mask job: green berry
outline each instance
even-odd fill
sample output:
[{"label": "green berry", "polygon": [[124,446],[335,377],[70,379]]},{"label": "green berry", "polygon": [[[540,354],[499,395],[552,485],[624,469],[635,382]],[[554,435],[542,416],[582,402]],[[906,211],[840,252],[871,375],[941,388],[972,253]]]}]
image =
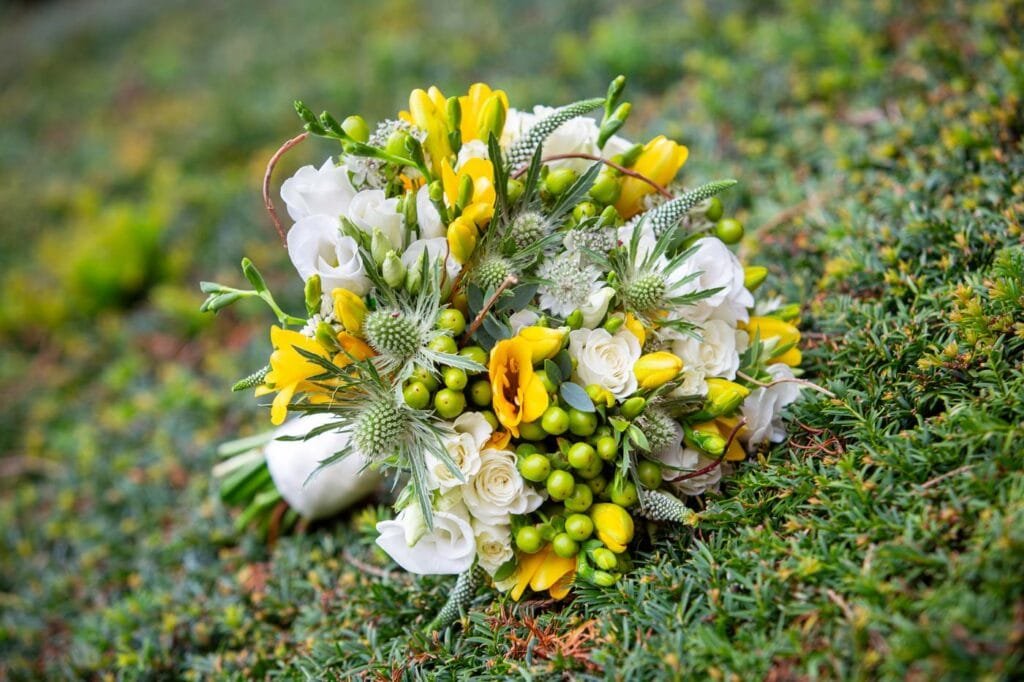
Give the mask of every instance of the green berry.
[{"label": "green berry", "polygon": [[454,308],[447,308],[440,313],[437,323],[437,327],[441,329],[446,329],[452,332],[453,337],[463,333],[466,327],[466,319],[462,312]]},{"label": "green berry", "polygon": [[492,400],[492,389],[489,381],[485,379],[474,381],[469,390],[471,400],[473,404],[481,407],[490,405]]},{"label": "green berry", "polygon": [[617,565],[618,561],[616,555],[610,550],[604,547],[600,547],[592,551],[591,555],[596,565],[603,570],[613,570]]},{"label": "green berry", "polygon": [[438,390],[434,397],[434,406],[439,416],[445,419],[453,419],[459,415],[465,410],[466,404],[466,400],[464,394],[449,388]]},{"label": "green berry", "polygon": [[646,399],[640,396],[636,396],[626,400],[620,408],[620,413],[624,418],[632,420],[642,413],[646,406]]},{"label": "green berry", "polygon": [[550,405],[541,418],[541,426],[546,433],[557,436],[563,434],[569,427],[569,415],[565,410],[556,405]]},{"label": "green berry", "polygon": [[552,547],[556,555],[563,558],[570,558],[576,556],[579,551],[579,546],[577,542],[570,537],[567,533],[563,532],[555,536],[552,541]]},{"label": "green berry", "polygon": [[403,390],[403,397],[406,403],[411,407],[415,409],[426,409],[430,403],[431,397],[431,393],[427,386],[421,381],[414,380],[407,383]]},{"label": "green berry", "polygon": [[525,186],[523,182],[519,180],[510,178],[507,183],[507,195],[509,203],[513,203],[521,197],[525,189]]},{"label": "green berry", "polygon": [[611,493],[610,499],[614,503],[625,508],[635,505],[638,499],[636,485],[630,481],[625,481],[620,483],[616,482],[610,487]]},{"label": "green berry", "polygon": [[573,208],[572,216],[575,221],[579,222],[597,215],[597,208],[594,203],[587,201],[582,201]]},{"label": "green berry", "polygon": [[518,549],[525,553],[530,554],[536,553],[541,547],[543,541],[541,534],[535,526],[524,526],[517,531],[515,538],[515,542]]},{"label": "green berry", "polygon": [[494,429],[499,429],[499,423],[496,416],[494,412],[490,410],[486,410],[481,413],[482,415],[490,426]]},{"label": "green berry", "polygon": [[468,379],[465,371],[459,368],[453,367],[447,367],[442,371],[442,376],[445,386],[450,389],[457,391],[462,391],[467,385]]},{"label": "green berry", "polygon": [[612,461],[617,456],[618,448],[615,438],[609,435],[598,438],[595,447],[598,457],[604,461]]},{"label": "green berry", "polygon": [[608,488],[608,480],[603,476],[599,475],[586,481],[594,495],[600,495]]},{"label": "green berry", "polygon": [[728,218],[724,218],[717,222],[715,228],[715,235],[726,244],[736,244],[741,240],[744,234],[744,228],[742,223],[736,219]]},{"label": "green berry", "polygon": [[595,456],[590,466],[577,470],[578,475],[583,478],[589,480],[602,474],[604,466],[604,462],[599,458]]},{"label": "green berry", "polygon": [[709,202],[709,205],[705,214],[708,220],[715,222],[719,221],[722,217],[724,212],[724,207],[722,201],[717,197],[712,197]]},{"label": "green berry", "polygon": [[612,174],[602,172],[598,177],[596,181],[589,191],[589,196],[594,200],[604,205],[610,205],[615,203],[618,199],[621,192],[621,183],[619,179]]},{"label": "green berry", "polygon": [[557,392],[557,387],[553,381],[550,378],[545,369],[541,369],[536,371],[535,370],[535,375],[539,378],[546,391],[550,394]]},{"label": "green berry", "polygon": [[571,169],[565,168],[551,170],[544,181],[544,187],[548,193],[554,196],[558,196],[564,193],[577,180],[577,173]]},{"label": "green berry", "polygon": [[647,460],[642,460],[637,466],[638,477],[642,485],[647,488],[656,489],[661,485],[662,479],[662,469],[660,465],[654,462]]},{"label": "green berry", "polygon": [[592,435],[597,427],[598,419],[597,414],[592,412],[583,412],[572,407],[569,411],[570,422],[569,427],[570,432],[575,435],[584,437]]},{"label": "green berry", "polygon": [[436,337],[429,342],[428,347],[432,350],[436,352],[451,354],[456,354],[458,350],[457,343],[451,336],[443,335]]},{"label": "green berry", "polygon": [[568,516],[565,522],[565,531],[568,536],[575,541],[581,542],[586,540],[593,534],[594,526],[592,521],[587,515],[578,513]]},{"label": "green berry", "polygon": [[544,454],[535,453],[527,456],[521,460],[519,467],[522,476],[527,480],[534,482],[541,482],[547,480],[551,471],[551,462]]},{"label": "green berry", "polygon": [[488,362],[488,354],[481,346],[470,346],[459,350],[458,355],[465,357],[481,365],[487,366]]},{"label": "green berry", "polygon": [[551,498],[556,501],[562,501],[567,499],[574,493],[575,483],[573,476],[568,472],[560,470],[553,470],[548,476],[546,480],[546,488]]},{"label": "green berry", "polygon": [[519,426],[520,435],[522,439],[530,441],[539,441],[544,439],[547,435],[541,425],[540,420],[532,422],[522,423]]},{"label": "green berry", "polygon": [[584,442],[578,442],[571,446],[567,454],[568,461],[573,468],[578,469],[586,469],[592,466],[596,456],[594,448],[590,445]]},{"label": "green berry", "polygon": [[521,443],[516,447],[515,451],[518,457],[523,458],[528,457],[526,456],[540,452],[538,446],[533,443]]},{"label": "green berry", "polygon": [[564,500],[565,509],[576,512],[583,512],[590,508],[593,503],[593,494],[588,485],[582,483],[574,485],[571,495]]},{"label": "green berry", "polygon": [[424,367],[420,366],[414,368],[414,369],[410,376],[410,381],[418,381],[424,384],[430,392],[433,392],[440,388],[440,384],[437,378],[428,370]]}]

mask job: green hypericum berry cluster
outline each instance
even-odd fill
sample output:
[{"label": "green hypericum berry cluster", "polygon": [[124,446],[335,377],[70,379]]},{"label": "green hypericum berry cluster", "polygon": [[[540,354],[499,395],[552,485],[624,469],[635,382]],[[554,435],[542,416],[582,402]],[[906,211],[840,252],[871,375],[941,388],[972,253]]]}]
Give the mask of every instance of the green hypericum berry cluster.
[{"label": "green hypericum berry cluster", "polygon": [[363,324],[364,335],[369,343],[379,354],[403,360],[413,357],[423,344],[423,337],[420,325],[403,312],[391,310],[377,310],[367,315]]}]

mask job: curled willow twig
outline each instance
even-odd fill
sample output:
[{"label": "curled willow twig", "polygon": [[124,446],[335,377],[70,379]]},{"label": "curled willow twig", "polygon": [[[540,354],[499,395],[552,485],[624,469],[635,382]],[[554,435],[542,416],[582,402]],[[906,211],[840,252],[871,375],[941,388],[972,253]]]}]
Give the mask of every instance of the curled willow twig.
[{"label": "curled willow twig", "polygon": [[303,133],[285,142],[275,153],[268,162],[264,176],[262,187],[262,193],[264,205],[270,216],[274,226],[282,241],[282,246],[287,244],[286,236],[270,195],[270,184],[273,171],[277,163],[284,154],[307,138],[309,135],[308,131]]},{"label": "curled willow twig", "polygon": [[805,387],[811,388],[824,394],[831,398],[837,397],[834,393],[814,383],[807,380],[796,378],[782,378],[776,379],[769,383],[762,382],[742,372],[737,371],[737,376],[758,386],[764,388],[769,388],[778,384],[785,383],[795,383]]}]

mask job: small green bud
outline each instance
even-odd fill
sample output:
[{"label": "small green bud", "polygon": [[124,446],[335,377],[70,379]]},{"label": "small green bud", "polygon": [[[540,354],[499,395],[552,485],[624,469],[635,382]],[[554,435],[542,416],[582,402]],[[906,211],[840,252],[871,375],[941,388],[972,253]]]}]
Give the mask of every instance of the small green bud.
[{"label": "small green bud", "polygon": [[342,122],[341,127],[347,135],[358,142],[365,143],[369,140],[370,134],[369,128],[365,120],[360,115],[350,115]]},{"label": "small green bud", "polygon": [[716,197],[712,197],[709,201],[708,207],[705,213],[707,219],[713,222],[716,222],[722,218],[724,211],[724,207],[720,198]]},{"label": "small green bud", "polygon": [[243,273],[246,278],[257,292],[261,293],[268,290],[264,280],[262,276],[256,267],[249,258],[243,258],[241,262]]},{"label": "small green bud", "polygon": [[646,399],[640,396],[636,396],[626,400],[622,405],[620,409],[620,412],[623,417],[627,419],[634,419],[642,413],[646,406]]},{"label": "small green bud", "polygon": [[565,320],[566,325],[570,327],[571,330],[576,330],[581,328],[583,321],[583,314],[581,310],[575,309]]},{"label": "small green bud", "polygon": [[601,124],[597,143],[598,148],[603,148],[609,139],[623,126],[631,111],[631,103],[625,102],[620,105],[611,116]]},{"label": "small green bud", "polygon": [[389,286],[395,289],[399,288],[404,283],[406,274],[406,269],[395,251],[391,250],[386,255],[381,266],[383,279]]},{"label": "small green bud", "polygon": [[606,206],[610,206],[617,201],[621,192],[621,180],[612,173],[601,172],[596,181],[589,191],[589,196],[595,201]]},{"label": "small green bud", "polygon": [[448,127],[451,129],[457,129],[461,127],[462,111],[458,96],[451,96],[446,101],[446,108],[448,123]]},{"label": "small green bud", "polygon": [[617,582],[617,577],[611,573],[602,570],[594,571],[593,580],[596,585],[604,587],[609,587],[613,585]]},{"label": "small green bud", "polygon": [[790,303],[772,312],[770,316],[786,321],[790,321],[799,317],[800,313],[800,305],[796,303]]},{"label": "small green bud", "polygon": [[313,274],[306,282],[304,288],[304,298],[307,315],[310,316],[321,312],[322,293],[321,280],[319,274]]},{"label": "small green bud", "polygon": [[459,212],[472,201],[474,190],[474,186],[472,178],[468,175],[463,175],[460,180],[456,205]]},{"label": "small green bud", "polygon": [[436,180],[430,184],[428,190],[429,197],[432,202],[436,204],[441,203],[443,204],[444,198],[444,191],[442,183],[440,181]]},{"label": "small green bud", "polygon": [[522,195],[525,188],[524,183],[520,180],[509,178],[506,191],[509,203],[515,203]]},{"label": "small green bud", "polygon": [[371,245],[370,249],[374,262],[378,267],[382,265],[388,252],[394,251],[395,247],[387,236],[378,228],[374,228],[371,240]]},{"label": "small green bud", "polygon": [[738,220],[731,218],[723,218],[716,223],[715,229],[715,233],[717,237],[727,244],[736,244],[742,239],[744,232],[743,224]]},{"label": "small green bud", "polygon": [[399,129],[394,131],[389,137],[385,145],[385,152],[390,155],[394,156],[403,157],[407,155],[407,142],[410,135],[404,130]]},{"label": "small green bud", "polygon": [[604,209],[599,217],[598,224],[603,227],[614,227],[619,226],[623,223],[621,217],[614,206],[609,205]]},{"label": "small green bud", "polygon": [[744,285],[748,290],[753,291],[757,289],[764,281],[768,274],[768,268],[761,266],[748,266],[744,268]]},{"label": "small green bud", "polygon": [[497,93],[493,93],[484,104],[482,110],[479,115],[477,132],[479,138],[486,143],[492,134],[497,140],[501,137],[506,119],[506,108],[503,100]]},{"label": "small green bud", "polygon": [[625,321],[624,317],[620,315],[616,315],[608,318],[602,327],[611,334],[616,333],[623,325]]},{"label": "small green bud", "polygon": [[573,208],[572,216],[576,222],[580,222],[588,218],[594,217],[597,213],[597,208],[595,204],[589,201],[582,201]]},{"label": "small green bud", "polygon": [[330,352],[338,352],[340,349],[337,343],[334,330],[327,322],[320,321],[317,326],[315,333],[315,338],[318,343]]},{"label": "small green bud", "polygon": [[604,547],[600,547],[591,551],[591,557],[596,565],[601,569],[606,570],[613,570],[617,564],[617,560],[615,554],[610,550]]},{"label": "small green bud", "polygon": [[630,167],[634,165],[643,151],[643,144],[636,144],[622,155],[621,166]]},{"label": "small green bud", "polygon": [[626,82],[626,77],[620,74],[610,82],[606,95],[606,100],[605,104],[606,116],[611,112],[618,102],[624,90]]},{"label": "small green bud", "polygon": [[423,269],[421,264],[418,260],[413,266],[407,269],[404,285],[405,290],[410,294],[414,295],[418,294],[422,286],[423,274]]},{"label": "small green bud", "polygon": [[[406,231],[415,230],[418,232],[418,218],[416,197],[415,193],[410,191],[405,196],[402,208],[403,218],[404,224]],[[409,242],[416,240],[414,239],[408,239]]]},{"label": "small green bud", "polygon": [[578,175],[574,170],[567,168],[561,168],[559,169],[551,170],[544,181],[544,186],[548,193],[554,196],[559,196],[569,189],[569,188],[576,180]]}]

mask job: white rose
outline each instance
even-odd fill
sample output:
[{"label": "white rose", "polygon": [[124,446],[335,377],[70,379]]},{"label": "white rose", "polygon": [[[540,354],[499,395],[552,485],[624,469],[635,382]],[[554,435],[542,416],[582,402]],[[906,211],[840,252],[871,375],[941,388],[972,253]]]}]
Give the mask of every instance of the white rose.
[{"label": "white rose", "polygon": [[355,192],[344,166],[336,166],[329,157],[318,171],[313,165],[303,166],[291,177],[283,182],[280,193],[287,206],[287,210],[294,222],[319,213],[337,218],[345,213]]},{"label": "white rose", "polygon": [[398,198],[387,198],[383,190],[377,189],[367,189],[359,192],[353,197],[348,207],[347,216],[354,225],[371,236],[377,228],[388,238],[396,252],[401,253],[405,243],[405,233],[403,216],[397,211]]},{"label": "white rose", "polygon": [[504,450],[486,449],[481,452],[481,464],[478,472],[462,489],[463,498],[473,517],[482,522],[494,525],[508,524],[510,514],[525,514],[538,508],[543,501],[541,495],[531,486],[527,485],[516,467],[516,458],[514,453]]},{"label": "white rose", "polygon": [[453,282],[461,270],[461,266],[449,253],[449,248],[446,237],[428,239],[420,239],[412,242],[402,255],[401,260],[406,267],[410,268],[419,261],[422,253],[426,250],[430,262],[437,263],[443,260],[449,283]]},{"label": "white rose", "polygon": [[589,297],[587,301],[580,309],[583,318],[582,323],[582,327],[592,329],[598,326],[606,313],[610,302],[615,292],[614,288],[610,287],[603,287]]},{"label": "white rose", "polygon": [[284,441],[275,439],[285,436],[299,436],[334,420],[330,414],[310,414],[291,419],[274,432],[274,438],[263,449],[269,471],[276,487],[288,504],[304,517],[313,520],[329,517],[350,506],[369,493],[383,480],[376,470],[365,468],[369,460],[360,453],[354,452],[310,477],[322,461],[345,448],[350,440],[348,434],[330,431],[305,441]]},{"label": "white rose", "polygon": [[[799,397],[800,388],[798,384],[791,382],[784,382],[768,387],[761,387],[751,392],[744,401],[741,407],[743,415],[746,420],[745,428],[741,436],[747,441],[748,449],[752,449],[762,442],[781,442],[786,436],[781,414],[783,409]],[[778,363],[768,366],[767,371],[772,375],[773,379],[794,378],[792,370],[785,364]]]},{"label": "white rose", "polygon": [[704,323],[700,341],[686,334],[673,342],[671,351],[682,359],[686,368],[700,368],[705,377],[719,377],[731,380],[735,378],[736,372],[739,368],[740,358],[737,349],[737,331],[725,321],[712,319]]},{"label": "white rose", "polygon": [[748,308],[754,305],[753,295],[744,287],[744,269],[739,260],[720,239],[706,236],[697,242],[698,249],[677,269],[677,274],[681,277],[699,273],[697,277],[680,288],[680,294],[709,289],[721,289],[715,293],[686,308],[686,318],[699,322],[711,319],[721,319],[735,327],[737,320],[749,320]]},{"label": "white rose", "polygon": [[430,199],[428,186],[424,185],[417,191],[416,200],[417,221],[419,229],[418,239],[426,240],[446,237],[446,229],[435,206]]},{"label": "white rose", "polygon": [[454,434],[444,439],[446,451],[463,476],[463,481],[459,480],[446,464],[432,456],[428,456],[428,472],[431,478],[432,489],[439,488],[444,491],[460,486],[478,473],[481,464],[480,451],[491,436],[493,429],[480,412],[465,412],[450,425]]},{"label": "white rose", "polygon": [[472,566],[476,553],[475,537],[465,507],[460,504],[446,511],[433,511],[434,531],[425,534],[425,524],[418,505],[414,502],[401,511],[397,519],[378,523],[376,527],[379,534],[376,543],[404,569],[415,574],[461,574]]},{"label": "white rose", "polygon": [[510,527],[506,525],[491,525],[474,520],[473,525],[476,536],[477,557],[480,565],[489,575],[493,576],[501,566],[514,557]]},{"label": "white rose", "polygon": [[321,214],[301,218],[289,231],[287,237],[287,246],[290,258],[304,281],[316,274],[320,275],[322,289],[326,296],[335,288],[346,288],[359,295],[363,295],[370,289],[370,281],[366,274],[356,240],[341,233],[339,219]]},{"label": "white rose", "polygon": [[597,384],[611,392],[617,399],[622,400],[636,391],[638,384],[632,368],[642,353],[639,341],[633,333],[624,329],[611,336],[603,327],[595,330],[582,329],[571,332],[569,348],[571,356],[577,359],[577,366],[574,376],[581,385]]}]

